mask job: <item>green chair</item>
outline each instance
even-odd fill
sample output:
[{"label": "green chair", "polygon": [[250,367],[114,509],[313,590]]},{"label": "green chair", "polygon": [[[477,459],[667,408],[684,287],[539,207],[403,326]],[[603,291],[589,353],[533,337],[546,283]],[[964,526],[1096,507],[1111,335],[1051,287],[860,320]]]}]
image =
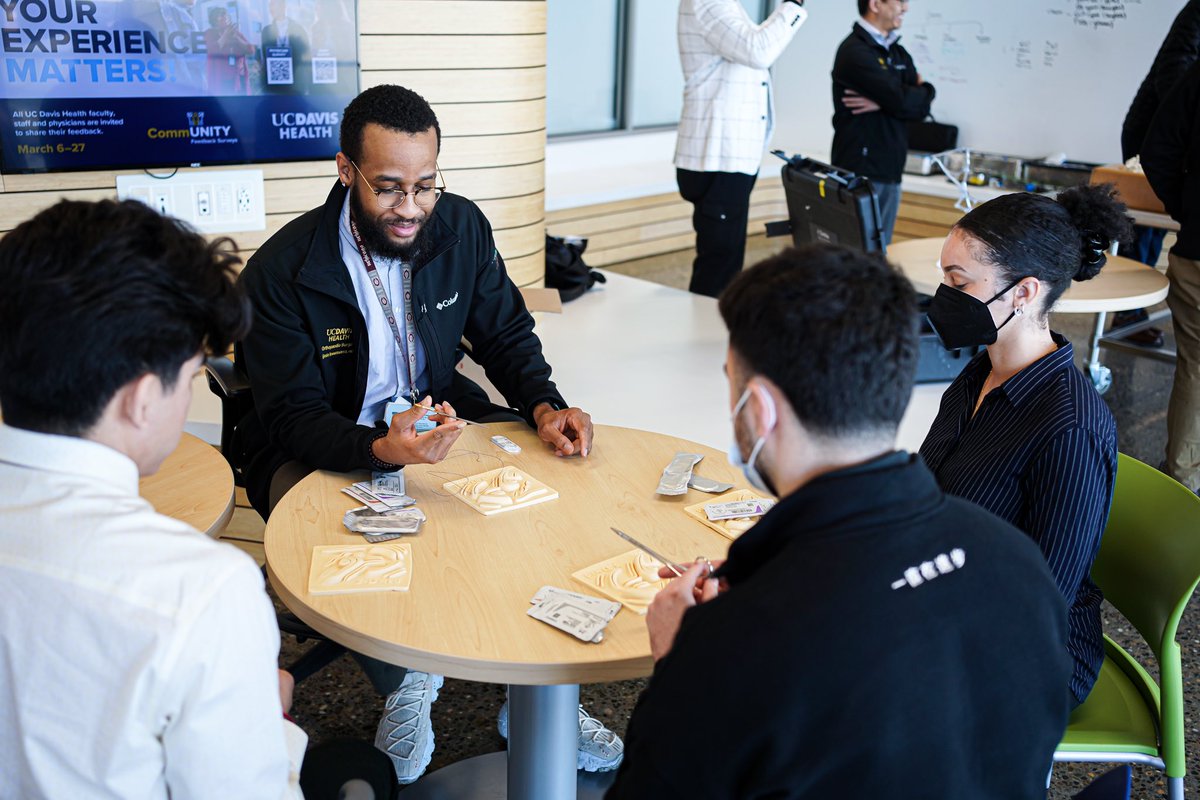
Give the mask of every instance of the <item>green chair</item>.
[{"label": "green chair", "polygon": [[1156,682],[1132,656],[1106,636],[1106,655],[1096,684],[1086,701],[1072,713],[1063,739],[1056,751],[1055,761],[1117,762],[1150,764],[1166,771],[1169,799],[1182,800],[1184,794],[1185,758],[1183,686],[1180,649],[1175,634],[1182,614],[1200,579],[1200,499],[1181,484],[1143,463],[1121,453],[1111,511],[1091,576],[1108,601],[1131,622],[1156,656],[1162,681]]}]

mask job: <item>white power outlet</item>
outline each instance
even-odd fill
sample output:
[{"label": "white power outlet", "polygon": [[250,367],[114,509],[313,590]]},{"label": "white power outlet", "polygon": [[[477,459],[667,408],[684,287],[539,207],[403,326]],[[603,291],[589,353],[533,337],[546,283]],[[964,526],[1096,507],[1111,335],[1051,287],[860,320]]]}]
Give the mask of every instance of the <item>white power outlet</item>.
[{"label": "white power outlet", "polygon": [[266,229],[262,170],[198,170],[182,171],[168,179],[155,179],[143,174],[117,176],[118,196],[122,199],[130,198],[141,200],[162,213],[178,217],[204,233],[228,233]]},{"label": "white power outlet", "polygon": [[232,188],[229,184],[216,184],[215,190],[216,200],[216,213],[222,217],[232,217],[234,214],[233,195]]},{"label": "white power outlet", "polygon": [[202,220],[211,219],[214,213],[212,191],[209,186],[195,186],[195,212],[197,217]]},{"label": "white power outlet", "polygon": [[253,213],[253,195],[250,186],[246,184],[239,184],[236,188],[236,205],[238,217]]}]

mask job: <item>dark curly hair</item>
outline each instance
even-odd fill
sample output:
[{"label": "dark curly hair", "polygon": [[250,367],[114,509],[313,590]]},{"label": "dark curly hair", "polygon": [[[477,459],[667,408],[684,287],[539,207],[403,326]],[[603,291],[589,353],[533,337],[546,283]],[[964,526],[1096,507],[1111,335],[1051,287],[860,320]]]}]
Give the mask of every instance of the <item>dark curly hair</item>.
[{"label": "dark curly hair", "polygon": [[5,423],[32,431],[77,436],[92,428],[117,390],[145,373],[153,373],[171,390],[183,364],[202,351],[221,355],[249,330],[250,308],[235,281],[239,260],[232,239],[223,238],[210,242],[182,222],[160,214],[137,200],[85,202],[63,200],[17,226],[0,241],[0,397]]},{"label": "dark curly hair", "polygon": [[1127,242],[1131,234],[1131,224],[1126,214],[1126,206],[1115,198],[1113,184],[1074,186],[1051,198],[1033,193],[1017,193],[1000,196],[975,208],[956,223],[955,227],[973,239],[975,256],[984,263],[998,267],[1001,286],[1034,276],[1046,286],[1046,298],[1040,314],[1047,314],[1073,280],[1089,280],[1097,275],[1106,262],[1105,254],[1112,242]]},{"label": "dark curly hair", "polygon": [[364,129],[368,123],[378,124],[390,130],[410,134],[422,133],[432,127],[435,131],[440,153],[441,133],[437,118],[428,102],[416,92],[398,85],[384,84],[367,89],[350,102],[343,113],[340,131],[340,149],[350,159],[356,162],[360,161]]},{"label": "dark curly hair", "polygon": [[838,245],[815,244],[783,251],[741,272],[719,297],[719,309],[729,331],[729,346],[752,373],[762,374],[778,386],[805,427],[826,436],[893,435],[909,402],[918,356],[916,296],[909,282],[883,259]]}]

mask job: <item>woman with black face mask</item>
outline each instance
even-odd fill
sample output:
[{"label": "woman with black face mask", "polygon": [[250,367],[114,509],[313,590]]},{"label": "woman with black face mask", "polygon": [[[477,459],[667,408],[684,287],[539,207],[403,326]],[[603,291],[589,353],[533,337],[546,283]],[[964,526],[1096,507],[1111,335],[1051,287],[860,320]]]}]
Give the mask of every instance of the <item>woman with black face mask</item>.
[{"label": "woman with black face mask", "polygon": [[942,249],[940,263],[944,278],[928,310],[930,323],[948,348],[986,345],[944,393],[938,415],[919,451],[945,491],[978,504],[1025,531],[1040,547],[1068,607],[1069,639],[1065,646],[1075,665],[1069,688],[1076,705],[1086,698],[1096,679],[1103,657],[1099,590],[1089,579],[1111,503],[1118,454],[1114,419],[1088,379],[1074,365],[1072,344],[1049,328],[1048,314],[1072,280],[1088,280],[1100,272],[1110,243],[1128,238],[1130,225],[1110,186],[1085,186],[1068,189],[1054,198],[1026,193],[1002,196],[977,207],[955,224]]}]

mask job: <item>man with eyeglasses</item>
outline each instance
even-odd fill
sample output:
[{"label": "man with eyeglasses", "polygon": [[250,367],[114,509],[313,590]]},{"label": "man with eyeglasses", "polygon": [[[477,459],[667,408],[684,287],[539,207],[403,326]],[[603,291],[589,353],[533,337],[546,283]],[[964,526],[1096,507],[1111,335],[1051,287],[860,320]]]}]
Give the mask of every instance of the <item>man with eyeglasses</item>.
[{"label": "man with eyeglasses", "polygon": [[[250,379],[255,410],[238,425],[232,457],[243,464],[249,499],[264,518],[290,487],[313,470],[393,472],[408,464],[441,462],[465,426],[449,414],[483,422],[525,420],[559,456],[589,455],[593,430],[589,414],[568,406],[554,385],[530,316],[497,251],[488,220],[473,202],[447,191],[437,166],[441,134],[436,116],[425,99],[403,87],[382,84],[358,95],[343,112],[337,181],[324,205],[296,218],[263,244],[240,276],[255,313],[251,331],[237,347],[236,357]],[[388,696],[375,743],[392,758],[400,783],[414,782],[428,765],[434,747],[429,711],[443,680],[355,654],[377,691]],[[596,771],[615,768],[624,748],[619,738],[580,708],[580,768]],[[466,339],[470,353],[512,407],[500,407],[456,369]],[[388,409],[407,408],[387,421]],[[502,711],[499,726],[506,733],[507,715]]]}]

